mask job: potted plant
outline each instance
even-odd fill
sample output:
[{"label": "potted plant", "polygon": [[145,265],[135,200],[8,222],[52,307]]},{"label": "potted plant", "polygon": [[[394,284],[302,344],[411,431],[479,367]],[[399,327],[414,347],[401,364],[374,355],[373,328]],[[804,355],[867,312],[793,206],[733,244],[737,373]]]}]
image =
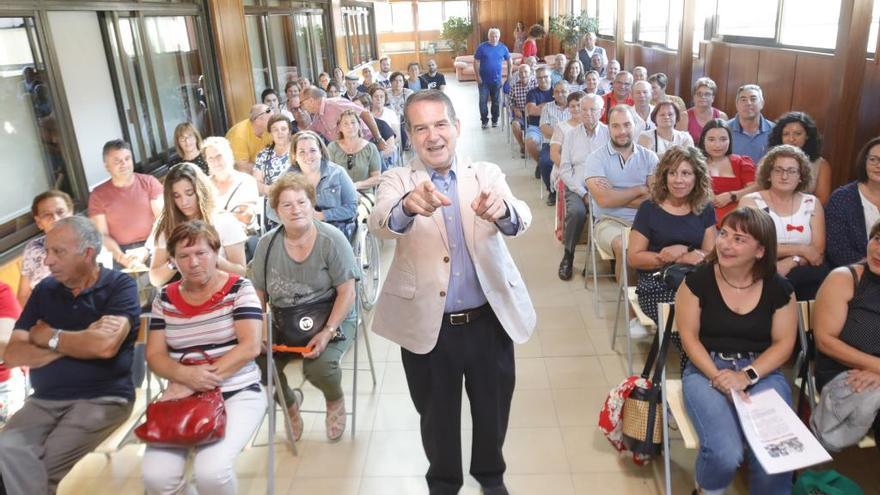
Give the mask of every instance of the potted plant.
[{"label": "potted plant", "polygon": [[598,19],[589,16],[585,10],[578,14],[564,14],[550,18],[549,27],[550,34],[555,36],[560,40],[562,51],[566,52],[569,56],[573,56],[577,49],[578,44],[581,38],[589,31],[597,32],[598,26]]},{"label": "potted plant", "polygon": [[467,43],[472,33],[473,26],[470,20],[464,17],[450,16],[442,25],[442,30],[440,34],[441,39],[446,40],[455,57],[459,56],[467,50]]}]

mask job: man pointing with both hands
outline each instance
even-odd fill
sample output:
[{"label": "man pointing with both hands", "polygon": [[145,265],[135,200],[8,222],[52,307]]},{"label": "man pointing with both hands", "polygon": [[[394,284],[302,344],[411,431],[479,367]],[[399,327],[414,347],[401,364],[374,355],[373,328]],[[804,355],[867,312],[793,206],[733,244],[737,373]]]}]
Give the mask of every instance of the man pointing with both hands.
[{"label": "man pointing with both hands", "polygon": [[377,191],[377,203],[369,219],[369,228],[377,237],[397,240],[395,253],[375,311],[372,330],[401,345],[402,359],[411,397],[420,417],[422,441],[430,466],[425,477],[431,494],[456,494],[463,484],[460,437],[462,378],[469,398],[473,425],[473,441],[470,471],[488,494],[507,494],[502,478],[506,467],[502,454],[515,380],[513,342],[522,343],[531,336],[537,317],[523,281],[501,235],[516,236],[526,231],[532,216],[527,205],[513,196],[498,165],[486,162],[472,162],[455,154],[460,125],[450,100],[444,93],[430,89],[412,94],[405,105],[405,117],[416,155],[408,167],[393,169],[385,173]]}]

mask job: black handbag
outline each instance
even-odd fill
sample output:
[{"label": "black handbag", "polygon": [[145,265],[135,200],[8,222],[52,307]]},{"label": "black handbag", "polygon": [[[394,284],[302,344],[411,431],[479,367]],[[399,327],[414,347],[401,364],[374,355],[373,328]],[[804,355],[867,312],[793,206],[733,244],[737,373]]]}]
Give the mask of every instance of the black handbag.
[{"label": "black handbag", "polygon": [[[659,344],[660,332],[656,333],[641,375],[643,381],[633,389],[624,402],[622,413],[622,424],[623,442],[627,450],[645,457],[653,457],[660,453],[662,446],[661,375],[665,366],[669,343],[671,338],[674,319],[674,306],[670,311],[662,337],[662,344]],[[650,374],[652,367],[654,372],[652,377]]]},{"label": "black handbag", "polygon": [[696,266],[682,263],[672,263],[665,266],[659,273],[660,278],[669,289],[676,291],[689,273],[696,269]]},{"label": "black handbag", "polygon": [[[335,288],[328,299],[321,301],[287,307],[281,307],[271,306],[273,341],[278,344],[294,347],[306,347],[313,337],[323,330],[332,311],[336,298]],[[266,284],[266,298],[269,302],[268,262],[272,247],[278,235],[284,231],[284,227],[280,226],[272,236],[267,249],[264,261],[264,277]]]}]

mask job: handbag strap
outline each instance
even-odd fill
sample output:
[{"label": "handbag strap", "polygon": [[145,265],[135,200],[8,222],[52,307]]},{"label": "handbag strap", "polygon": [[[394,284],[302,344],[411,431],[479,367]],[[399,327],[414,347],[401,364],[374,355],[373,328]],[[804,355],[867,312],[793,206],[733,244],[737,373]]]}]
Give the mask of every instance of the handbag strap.
[{"label": "handbag strap", "polygon": [[204,349],[198,348],[200,349],[195,349],[189,350],[183,353],[179,359],[179,363],[183,364],[185,357],[190,354],[199,354],[204,357],[205,360],[210,364],[214,364],[214,359],[210,357]]},{"label": "handbag strap", "polygon": [[[657,384],[664,366],[668,352],[668,344],[671,338],[675,310],[674,306],[670,306],[670,310],[662,336],[662,344],[660,344],[661,333],[658,331],[655,335],[645,362],[643,370],[640,376],[645,379],[652,379],[652,383]],[[654,368],[653,378],[650,377],[652,368]]]},{"label": "handbag strap", "polygon": [[227,200],[226,204],[224,206],[223,210],[228,210],[229,206],[235,194],[240,187],[244,181],[240,181],[235,187]]},{"label": "handbag strap", "polygon": [[263,274],[264,282],[266,290],[264,291],[266,304],[268,306],[270,302],[269,287],[268,279],[269,275],[268,268],[268,264],[271,250],[275,241],[279,234],[284,231],[284,227],[282,223],[272,235],[269,242],[264,259],[263,268]]}]

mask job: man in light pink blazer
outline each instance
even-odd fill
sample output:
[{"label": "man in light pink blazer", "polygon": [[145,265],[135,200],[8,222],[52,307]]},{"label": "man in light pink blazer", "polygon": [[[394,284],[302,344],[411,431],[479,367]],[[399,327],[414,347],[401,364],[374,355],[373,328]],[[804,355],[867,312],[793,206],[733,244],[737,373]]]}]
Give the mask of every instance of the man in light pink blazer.
[{"label": "man in light pink blazer", "polygon": [[384,174],[377,193],[377,202],[369,220],[369,228],[377,237],[396,240],[395,254],[375,310],[372,330],[402,346],[402,360],[413,402],[421,417],[422,442],[430,464],[426,479],[431,494],[456,494],[462,485],[460,429],[462,382],[464,378],[473,416],[473,442],[470,472],[489,494],[507,494],[502,478],[506,467],[502,454],[515,378],[513,343],[526,342],[536,325],[536,314],[522,278],[507,249],[503,236],[517,236],[525,231],[532,219],[528,206],[513,196],[498,165],[486,162],[472,162],[455,154],[460,125],[449,97],[434,89],[410,95],[405,108],[406,120],[416,155],[409,167],[392,169]]}]

